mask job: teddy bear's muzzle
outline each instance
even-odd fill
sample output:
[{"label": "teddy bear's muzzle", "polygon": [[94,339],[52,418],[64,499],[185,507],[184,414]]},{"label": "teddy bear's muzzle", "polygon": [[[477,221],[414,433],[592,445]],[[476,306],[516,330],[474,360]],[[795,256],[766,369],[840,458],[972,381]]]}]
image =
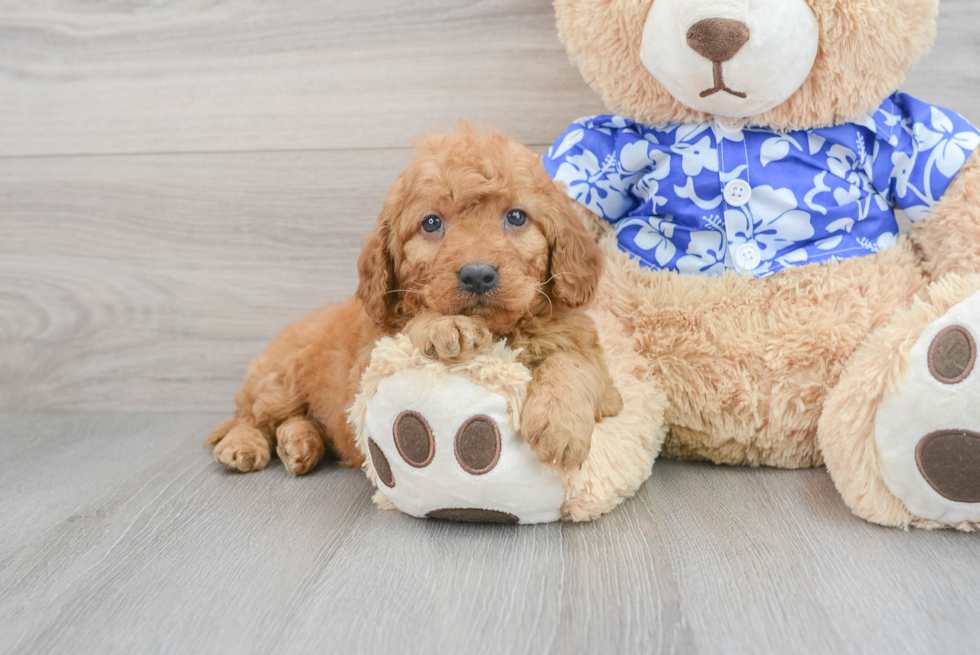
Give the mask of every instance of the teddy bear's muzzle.
[{"label": "teddy bear's muzzle", "polygon": [[713,87],[700,92],[700,96],[704,98],[722,91],[737,97],[745,98],[747,94],[728,88],[724,81],[723,63],[732,59],[751,37],[750,30],[746,24],[738,20],[722,18],[710,18],[696,22],[688,31],[686,37],[688,45],[696,52],[713,63]]},{"label": "teddy bear's muzzle", "polygon": [[761,114],[783,103],[797,91],[811,72],[818,51],[820,27],[808,0],[655,0],[647,15],[640,44],[640,59],[647,71],[679,102],[692,110],[727,118],[745,118]]},{"label": "teddy bear's muzzle", "polygon": [[751,37],[749,27],[743,22],[734,19],[718,18],[709,18],[697,22],[691,26],[686,35],[687,42],[693,50],[710,61],[723,63],[732,59]]}]

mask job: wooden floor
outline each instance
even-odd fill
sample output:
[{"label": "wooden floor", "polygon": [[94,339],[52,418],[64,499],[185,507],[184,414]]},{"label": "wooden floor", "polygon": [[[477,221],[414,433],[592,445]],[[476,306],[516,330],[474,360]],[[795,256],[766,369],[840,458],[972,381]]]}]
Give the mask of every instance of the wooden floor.
[{"label": "wooden floor", "polygon": [[[548,0],[291,0],[178,0],[159,2],[0,0],[0,653],[434,652],[493,653],[977,652],[980,648],[980,538],[976,535],[895,531],[867,525],[848,514],[824,471],[745,470],[662,461],[637,497],[595,524],[506,528],[428,523],[375,509],[363,475],[326,465],[303,479],[289,479],[277,461],[263,474],[240,476],[221,471],[199,445],[210,426],[226,414],[249,361],[285,323],[353,291],[359,239],[373,222],[389,184],[411,155],[407,144],[423,130],[452,127],[460,117],[497,125],[541,151],[577,116],[604,111],[558,44]],[[938,44],[904,87],[910,93],[956,110],[980,125],[980,2],[943,0]]]},{"label": "wooden floor", "polygon": [[750,470],[662,461],[638,496],[595,524],[504,527],[443,524],[377,510],[370,502],[370,486],[361,473],[323,465],[307,478],[291,479],[278,462],[262,474],[238,475],[220,470],[200,446],[201,437],[221,415],[185,414],[8,415],[0,418],[7,451],[0,463],[0,513],[4,523],[0,557],[0,653],[657,653],[817,652],[834,653],[975,652],[980,641],[978,541],[971,535],[898,531],[871,526],[849,515],[824,471]]}]

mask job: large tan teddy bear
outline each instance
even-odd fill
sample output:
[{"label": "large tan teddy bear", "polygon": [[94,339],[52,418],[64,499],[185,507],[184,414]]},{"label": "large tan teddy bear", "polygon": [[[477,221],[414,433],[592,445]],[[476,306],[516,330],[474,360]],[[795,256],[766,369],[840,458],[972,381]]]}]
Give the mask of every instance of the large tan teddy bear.
[{"label": "large tan teddy bear", "polygon": [[[975,366],[980,329],[980,134],[958,114],[895,92],[906,74],[933,42],[939,0],[555,0],[560,36],[588,83],[601,94],[613,114],[579,120],[561,136],[543,160],[552,177],[589,211],[607,257],[607,271],[596,300],[596,310],[614,315],[667,397],[665,455],[723,463],[792,468],[826,465],[843,499],[858,517],[887,526],[980,528],[980,370]],[[910,236],[899,236],[899,211],[914,223]]]},{"label": "large tan teddy bear", "polygon": [[[597,424],[584,466],[570,471],[536,459],[519,430],[530,374],[503,341],[473,360],[447,367],[420,352],[403,336],[378,342],[350,416],[379,505],[419,517],[512,523],[591,520],[613,509],[649,476],[657,454],[723,463],[798,468],[826,464],[844,500],[859,517],[888,526],[980,528],[980,371],[976,366],[980,326],[980,171],[976,154],[980,133],[960,116],[894,91],[934,38],[936,0],[555,0],[559,29],[573,59],[614,113],[575,121],[543,158],[544,167],[572,198],[604,249],[606,268],[591,311],[613,380],[625,400],[622,412]],[[899,213],[914,221],[911,236],[899,236]]]}]

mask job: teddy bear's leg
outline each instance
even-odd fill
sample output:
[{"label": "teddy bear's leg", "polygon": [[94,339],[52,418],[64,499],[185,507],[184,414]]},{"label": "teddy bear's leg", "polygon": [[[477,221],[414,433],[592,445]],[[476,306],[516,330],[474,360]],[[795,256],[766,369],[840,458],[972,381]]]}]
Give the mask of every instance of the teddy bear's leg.
[{"label": "teddy bear's leg", "polygon": [[980,275],[949,275],[928,287],[925,298],[896,313],[890,324],[872,334],[850,360],[835,389],[828,395],[818,429],[818,441],[828,468],[841,495],[857,516],[882,525],[932,528],[950,526],[969,531],[980,528],[980,367],[976,366],[980,333]]},{"label": "teddy bear's leg", "polygon": [[[357,404],[354,413],[364,417],[361,441],[368,457],[368,474],[382,494],[375,499],[386,507],[392,505],[414,517],[471,522],[538,523],[559,520],[564,494],[559,471],[540,462],[516,429],[516,390],[502,380],[515,369],[494,361],[483,371],[496,374],[501,394],[451,373],[439,364],[401,371],[376,382],[376,395]],[[390,350],[382,355],[395,358],[401,346],[393,342],[378,347]]]}]

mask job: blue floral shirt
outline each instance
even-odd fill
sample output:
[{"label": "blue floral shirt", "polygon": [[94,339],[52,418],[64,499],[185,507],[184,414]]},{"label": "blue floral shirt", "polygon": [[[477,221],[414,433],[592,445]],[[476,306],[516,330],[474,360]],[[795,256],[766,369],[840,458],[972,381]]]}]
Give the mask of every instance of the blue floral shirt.
[{"label": "blue floral shirt", "polygon": [[683,274],[719,275],[729,269],[762,278],[789,266],[857,256],[875,252],[895,244],[899,229],[894,211],[899,207],[914,221],[924,218],[980,143],[980,132],[960,116],[897,92],[863,121],[820,129],[782,133],[765,129],[726,127],[721,123],[668,125],[662,128],[648,128],[617,116],[604,115],[580,120],[568,128],[543,158],[550,176],[566,185],[570,196],[615,225],[620,246],[650,268],[677,271]]}]

